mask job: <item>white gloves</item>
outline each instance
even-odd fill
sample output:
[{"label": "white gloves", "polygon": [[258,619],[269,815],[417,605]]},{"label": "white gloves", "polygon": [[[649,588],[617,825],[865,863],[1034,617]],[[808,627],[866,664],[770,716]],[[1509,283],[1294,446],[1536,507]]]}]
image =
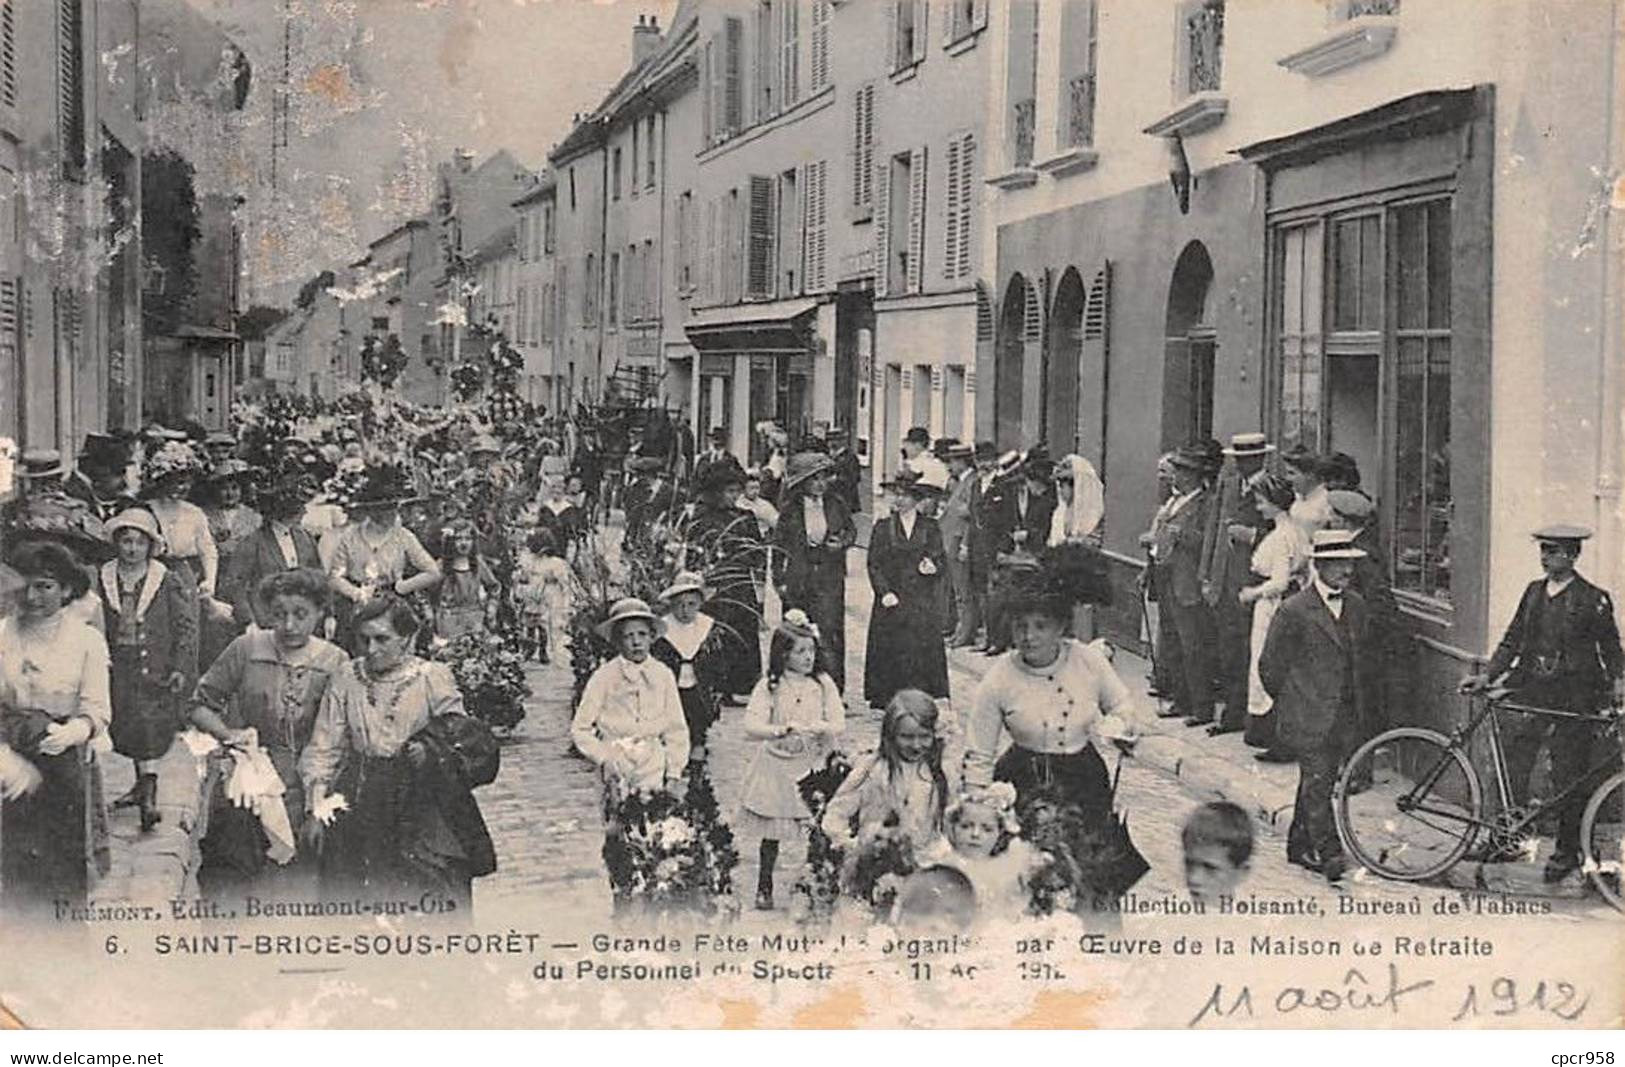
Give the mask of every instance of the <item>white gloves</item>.
[{"label": "white gloves", "polygon": [[55,723],[48,727],[46,734],[39,747],[40,754],[50,756],[58,755],[70,748],[83,744],[89,740],[92,734],[92,728],[89,720],[83,717],[76,717],[65,722]]}]

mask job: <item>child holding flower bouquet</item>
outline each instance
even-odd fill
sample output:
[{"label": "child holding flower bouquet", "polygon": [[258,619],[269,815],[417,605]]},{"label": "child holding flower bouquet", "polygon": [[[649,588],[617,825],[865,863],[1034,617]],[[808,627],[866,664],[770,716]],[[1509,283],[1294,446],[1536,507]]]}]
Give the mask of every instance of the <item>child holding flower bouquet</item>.
[{"label": "child holding flower bouquet", "polygon": [[767,675],[754,686],[744,717],[744,736],[761,742],[743,781],[739,830],[760,833],[757,909],[770,910],[773,906],[774,872],[782,839],[803,837],[811,814],[797,787],[800,780],[824,764],[834,738],[844,730],[844,708],[838,688],[822,665],[818,631],[801,609],[791,609],[771,637]]},{"label": "child holding flower bouquet", "polygon": [[981,789],[962,794],[945,812],[945,837],[921,858],[925,861],[960,871],[968,878],[974,890],[979,915],[1014,919],[1028,911],[1031,895],[1028,883],[1041,862],[1038,851],[1020,837],[1021,826],[1015,815],[1016,790],[1009,783],[996,782]]}]

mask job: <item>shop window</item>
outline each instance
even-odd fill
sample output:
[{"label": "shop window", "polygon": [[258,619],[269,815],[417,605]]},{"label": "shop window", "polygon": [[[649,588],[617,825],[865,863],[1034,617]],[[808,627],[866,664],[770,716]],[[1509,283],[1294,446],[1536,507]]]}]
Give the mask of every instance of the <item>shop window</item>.
[{"label": "shop window", "polygon": [[1284,228],[1276,234],[1279,264],[1276,297],[1278,321],[1278,350],[1280,436],[1283,446],[1299,444],[1312,451],[1319,450],[1322,355],[1321,317],[1323,272],[1321,223],[1314,222]]}]

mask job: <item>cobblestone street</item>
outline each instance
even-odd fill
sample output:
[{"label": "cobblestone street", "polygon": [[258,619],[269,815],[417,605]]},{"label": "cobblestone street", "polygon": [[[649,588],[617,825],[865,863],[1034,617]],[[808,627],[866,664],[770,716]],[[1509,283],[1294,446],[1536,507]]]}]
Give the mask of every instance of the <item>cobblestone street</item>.
[{"label": "cobblestone street", "polygon": [[[477,903],[529,909],[540,901],[574,915],[607,917],[610,897],[600,858],[601,834],[599,778],[590,764],[569,754],[571,674],[564,666],[533,666],[529,671],[534,693],[527,718],[504,749],[502,775],[478,794],[498,849],[500,870],[477,884]],[[1130,831],[1152,868],[1133,891],[1141,898],[1184,894],[1179,833],[1185,816],[1209,792],[1201,779],[1184,780],[1132,755],[1122,762],[1117,808],[1127,814]],[[1401,901],[1445,891],[1382,881],[1356,870],[1341,889],[1285,861],[1283,822],[1277,830],[1261,829],[1246,892],[1274,898],[1314,897],[1334,915],[1337,896],[1351,894],[1363,899]],[[710,736],[710,764],[724,818],[731,818],[752,749],[742,735],[743,708],[726,707]],[[861,690],[865,636],[871,599],[861,550],[849,556],[848,602],[848,678]],[[880,717],[849,695],[843,749],[854,756],[874,750]],[[963,712],[988,659],[955,652],[949,659],[954,718]],[[756,840],[740,839],[735,881],[747,909],[756,883]],[[804,850],[788,843],[780,861],[777,899],[782,910]],[[1120,671],[1132,688],[1143,694],[1143,660],[1119,652]],[[1607,911],[1598,898],[1554,900],[1554,911],[1577,914]],[[948,763],[957,768],[961,750],[957,737],[949,744]]]}]

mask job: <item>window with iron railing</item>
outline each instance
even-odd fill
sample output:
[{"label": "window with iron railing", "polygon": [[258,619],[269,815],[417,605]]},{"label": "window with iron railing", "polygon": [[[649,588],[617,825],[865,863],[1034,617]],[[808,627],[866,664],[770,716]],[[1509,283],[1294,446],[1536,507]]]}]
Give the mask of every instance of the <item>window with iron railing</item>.
[{"label": "window with iron railing", "polygon": [[1224,0],[1207,0],[1186,15],[1184,28],[1186,39],[1185,89],[1188,94],[1219,91],[1221,87],[1224,22]]},{"label": "window with iron railing", "polygon": [[1031,98],[1014,102],[1012,109],[1012,161],[1018,167],[1031,165],[1034,153],[1035,113],[1036,101]]},{"label": "window with iron railing", "polygon": [[1070,78],[1067,87],[1067,99],[1066,143],[1063,147],[1073,148],[1093,146],[1096,87],[1096,79],[1092,71]]}]

